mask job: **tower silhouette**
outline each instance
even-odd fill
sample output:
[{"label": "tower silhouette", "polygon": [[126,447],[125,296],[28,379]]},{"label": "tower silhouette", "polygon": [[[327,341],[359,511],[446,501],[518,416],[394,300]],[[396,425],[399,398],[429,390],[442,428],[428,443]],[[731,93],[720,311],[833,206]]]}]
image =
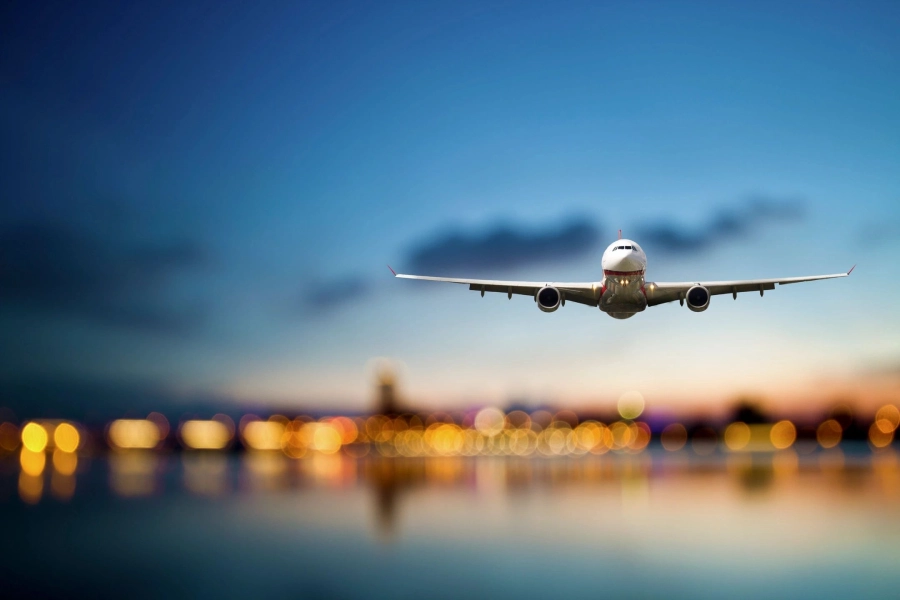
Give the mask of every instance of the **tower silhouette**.
[{"label": "tower silhouette", "polygon": [[382,365],[378,371],[377,392],[377,407],[380,414],[391,416],[396,416],[399,412],[396,390],[396,377],[392,368],[387,365]]}]

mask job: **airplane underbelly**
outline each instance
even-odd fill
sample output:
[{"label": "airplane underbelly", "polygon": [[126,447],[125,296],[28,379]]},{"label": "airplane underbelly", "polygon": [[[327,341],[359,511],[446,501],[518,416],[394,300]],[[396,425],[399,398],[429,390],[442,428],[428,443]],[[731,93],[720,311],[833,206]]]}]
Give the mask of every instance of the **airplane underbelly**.
[{"label": "airplane underbelly", "polygon": [[601,311],[608,313],[616,318],[627,318],[635,313],[644,311],[647,306],[647,299],[643,290],[644,281],[642,272],[624,274],[606,275],[604,289],[598,304]]}]

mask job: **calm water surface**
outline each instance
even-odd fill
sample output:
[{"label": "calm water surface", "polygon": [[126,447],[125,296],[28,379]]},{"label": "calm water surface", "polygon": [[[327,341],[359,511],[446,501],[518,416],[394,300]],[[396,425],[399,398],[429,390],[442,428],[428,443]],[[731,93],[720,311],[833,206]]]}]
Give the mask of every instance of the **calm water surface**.
[{"label": "calm water surface", "polygon": [[138,453],[79,458],[75,471],[50,459],[40,475],[24,474],[15,455],[0,460],[0,580],[9,596],[319,598],[505,597],[724,598],[900,598],[900,462],[893,451],[872,454],[864,448],[799,455],[793,452],[703,457],[655,450],[638,455],[548,459],[475,458],[385,459],[326,456],[293,461],[278,454]]}]

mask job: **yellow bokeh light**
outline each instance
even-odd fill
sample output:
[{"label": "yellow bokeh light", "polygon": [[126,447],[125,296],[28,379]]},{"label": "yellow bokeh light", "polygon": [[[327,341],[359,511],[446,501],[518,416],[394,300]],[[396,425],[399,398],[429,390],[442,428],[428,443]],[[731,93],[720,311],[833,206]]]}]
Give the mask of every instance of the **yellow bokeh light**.
[{"label": "yellow bokeh light", "polygon": [[884,432],[877,422],[870,426],[868,434],[870,443],[876,448],[884,448],[892,443],[894,436],[894,431]]},{"label": "yellow bokeh light", "polygon": [[773,446],[777,449],[785,449],[790,447],[796,441],[796,428],[793,423],[787,420],[783,420],[774,424],[770,432],[770,440]]},{"label": "yellow bokeh light", "polygon": [[341,434],[332,426],[325,424],[319,424],[319,427],[316,428],[313,437],[313,448],[318,451],[327,454],[332,454],[339,451],[341,447]]},{"label": "yellow bokeh light", "polygon": [[49,440],[47,430],[42,426],[33,422],[29,422],[23,428],[21,432],[21,438],[23,446],[28,450],[32,452],[41,452],[46,449]]},{"label": "yellow bokeh light", "polygon": [[586,451],[591,451],[599,444],[603,444],[604,436],[605,426],[594,421],[586,421],[576,427],[574,431],[575,441],[578,447]]},{"label": "yellow bokeh light", "polygon": [[535,451],[537,444],[537,434],[530,430],[524,429],[519,429],[512,432],[509,445],[512,452],[519,456],[527,456],[531,454]]},{"label": "yellow bokeh light", "polygon": [[726,429],[724,433],[724,441],[728,449],[733,451],[737,451],[745,449],[749,443],[751,438],[751,429],[746,423],[738,421],[730,424]]},{"label": "yellow bokeh light", "polygon": [[612,438],[610,447],[614,450],[619,450],[627,446],[631,443],[633,435],[632,429],[625,423],[620,421],[617,421],[609,426],[609,430]]},{"label": "yellow bokeh light", "polygon": [[888,404],[882,407],[876,412],[875,422],[880,430],[885,433],[890,433],[897,429],[900,424],[900,411],[896,406]]},{"label": "yellow bokeh light", "polygon": [[633,420],[640,416],[643,412],[645,405],[643,396],[637,391],[632,390],[626,392],[621,395],[618,401],[618,411],[623,419]]},{"label": "yellow bokeh light", "polygon": [[245,445],[249,448],[257,450],[282,450],[282,442],[285,432],[285,424],[278,421],[249,421],[244,427],[242,433],[242,438]]},{"label": "yellow bokeh light", "polygon": [[53,435],[55,447],[60,450],[71,453],[76,451],[80,444],[80,435],[78,431],[72,424],[63,422],[56,427]]},{"label": "yellow bokeh light", "polygon": [[682,449],[685,445],[687,441],[687,432],[685,426],[679,423],[672,423],[664,428],[661,433],[660,440],[664,449],[668,451],[676,451]]},{"label": "yellow bokeh light", "polygon": [[16,450],[20,442],[19,431],[16,425],[8,422],[0,423],[0,450],[4,450],[8,452],[12,452]]},{"label": "yellow bokeh light", "polygon": [[483,409],[477,413],[474,422],[476,430],[485,435],[491,436],[496,435],[502,431],[505,425],[505,415],[501,410],[491,407]]},{"label": "yellow bokeh light", "polygon": [[59,448],[53,451],[52,461],[55,471],[66,476],[71,475],[75,472],[78,462],[77,454],[64,451]]},{"label": "yellow bokeh light", "polygon": [[225,448],[231,439],[231,432],[225,424],[218,420],[188,420],[183,423],[180,431],[182,440],[186,446],[192,449],[213,450],[217,450]]},{"label": "yellow bokeh light", "polygon": [[[329,420],[330,425],[336,429],[341,436],[342,445],[350,444],[357,440],[359,433],[356,423],[349,417],[339,416]],[[398,418],[395,422],[400,421],[403,423],[404,429],[408,427],[405,421]]]},{"label": "yellow bokeh light", "polygon": [[38,476],[42,474],[46,464],[46,456],[44,452],[34,452],[26,448],[22,448],[20,452],[20,464],[22,472],[31,476]]},{"label": "yellow bokeh light", "polygon": [[816,435],[818,443],[824,448],[832,448],[840,443],[842,436],[842,427],[835,419],[829,419],[819,425],[817,429]]},{"label": "yellow bokeh light", "polygon": [[161,433],[158,424],[152,420],[136,419],[120,419],[112,422],[108,431],[109,442],[114,446],[123,449],[150,449],[157,446],[161,438]]}]

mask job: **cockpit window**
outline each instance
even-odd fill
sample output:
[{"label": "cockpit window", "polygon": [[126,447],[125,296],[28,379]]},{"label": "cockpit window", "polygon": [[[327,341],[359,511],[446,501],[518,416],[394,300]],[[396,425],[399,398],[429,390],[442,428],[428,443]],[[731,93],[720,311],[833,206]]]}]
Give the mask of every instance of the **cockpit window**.
[{"label": "cockpit window", "polygon": [[623,248],[628,249],[632,249],[632,246],[626,246]]}]

